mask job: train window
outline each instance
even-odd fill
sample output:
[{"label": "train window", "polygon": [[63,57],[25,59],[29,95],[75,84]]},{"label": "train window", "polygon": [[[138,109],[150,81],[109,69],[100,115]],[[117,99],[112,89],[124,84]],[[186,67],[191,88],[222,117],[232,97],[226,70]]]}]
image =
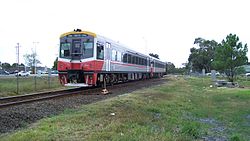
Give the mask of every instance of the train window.
[{"label": "train window", "polygon": [[164,68],[164,65],[163,64],[159,64],[159,68]]},{"label": "train window", "polygon": [[117,51],[113,50],[112,51],[112,56],[111,60],[113,61],[117,61]]},{"label": "train window", "polygon": [[74,48],[80,48],[81,46],[80,42],[77,42],[73,43],[74,45],[73,44]]},{"label": "train window", "polygon": [[88,58],[93,57],[93,42],[88,40],[85,42],[83,42],[83,58]]},{"label": "train window", "polygon": [[132,57],[129,53],[128,56],[128,63],[132,63]]},{"label": "train window", "polygon": [[139,65],[139,57],[136,57],[136,64]]},{"label": "train window", "polygon": [[128,54],[126,52],[123,56],[123,62],[126,63],[128,62]]},{"label": "train window", "polygon": [[121,62],[122,57],[121,56],[121,52],[118,51],[117,54],[117,61],[120,61]]},{"label": "train window", "polygon": [[143,65],[143,59],[141,58],[139,58],[139,64],[142,65]]},{"label": "train window", "polygon": [[149,66],[154,67],[155,67],[155,63],[153,61],[149,62],[152,64]]},{"label": "train window", "polygon": [[131,62],[133,64],[135,64],[135,56],[132,56],[131,59],[132,59]]},{"label": "train window", "polygon": [[98,43],[97,44],[97,59],[105,60],[104,59],[104,46]]},{"label": "train window", "polygon": [[65,58],[70,56],[70,48],[71,44],[69,43],[62,43],[61,45],[60,52],[60,56],[61,58]]}]

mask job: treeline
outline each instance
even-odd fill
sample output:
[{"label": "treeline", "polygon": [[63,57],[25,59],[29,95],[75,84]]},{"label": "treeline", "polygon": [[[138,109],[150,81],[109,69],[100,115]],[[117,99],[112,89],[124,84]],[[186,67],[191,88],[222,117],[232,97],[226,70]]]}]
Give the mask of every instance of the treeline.
[{"label": "treeline", "polygon": [[174,64],[171,62],[167,62],[166,65],[166,73],[169,74],[182,74],[180,75],[186,74],[188,70],[187,69],[186,67],[178,68],[176,68]]},{"label": "treeline", "polygon": [[236,73],[240,66],[245,65],[248,63],[248,58],[247,56],[248,48],[247,44],[242,44],[244,43],[240,42],[239,37],[235,34],[229,34],[219,43],[214,40],[209,40],[201,38],[200,37],[195,39],[194,44],[197,46],[190,49],[190,54],[188,59],[188,63],[186,67],[188,69],[192,71],[193,72],[201,72],[204,68],[206,72],[210,72],[212,70],[216,70],[226,74],[228,77],[229,81],[234,81],[235,77],[237,73]]},{"label": "treeline", "polygon": [[[17,69],[16,68],[18,67],[17,64],[17,63],[10,64],[6,62],[2,63],[0,61],[0,67],[5,70]],[[18,65],[20,66],[19,67],[23,67],[26,66],[22,63]]]},{"label": "treeline", "polygon": [[215,70],[220,72],[224,74],[228,77],[229,81],[233,82],[235,80],[237,73],[242,73],[245,71],[244,70],[241,66],[245,65],[249,65],[247,56],[248,48],[247,44],[242,44],[244,43],[240,42],[239,37],[235,34],[230,34],[220,42],[218,42],[214,40],[209,40],[199,37],[194,40],[194,43],[195,47],[190,48],[190,54],[188,60],[188,61],[184,66],[183,68],[175,68],[174,64],[170,62],[168,62],[166,68],[166,72],[169,74],[182,74],[197,73],[195,72],[201,73],[204,68],[206,73],[208,73],[212,71],[210,70]]}]

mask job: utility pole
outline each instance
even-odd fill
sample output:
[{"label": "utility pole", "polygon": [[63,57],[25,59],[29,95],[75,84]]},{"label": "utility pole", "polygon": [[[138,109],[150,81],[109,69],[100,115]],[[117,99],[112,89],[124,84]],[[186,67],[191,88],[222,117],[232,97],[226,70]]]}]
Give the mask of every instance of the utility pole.
[{"label": "utility pole", "polygon": [[18,42],[16,48],[17,62],[17,70],[18,68],[17,77],[17,92],[15,93],[19,94],[19,75],[18,74],[20,70],[19,67],[19,50],[20,46]]},{"label": "utility pole", "polygon": [[37,73],[36,70],[37,72],[36,67],[37,67],[36,64],[37,66],[36,58],[36,54],[37,56],[36,51],[36,47],[38,43],[39,45],[39,42],[33,42],[35,52],[34,61],[34,68],[35,66],[34,71],[35,75]]},{"label": "utility pole", "polygon": [[33,42],[34,48],[35,48],[34,61],[34,71],[35,77],[34,75],[35,83],[35,92],[37,88],[36,86],[37,86],[36,74],[37,76],[36,64],[37,66],[36,58],[36,54],[37,56],[36,51],[36,44],[40,43],[38,42]]}]

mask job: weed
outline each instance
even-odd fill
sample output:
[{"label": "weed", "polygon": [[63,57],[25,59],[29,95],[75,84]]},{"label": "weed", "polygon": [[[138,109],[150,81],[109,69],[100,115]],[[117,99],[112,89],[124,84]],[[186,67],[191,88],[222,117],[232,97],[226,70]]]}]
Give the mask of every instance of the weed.
[{"label": "weed", "polygon": [[230,139],[230,141],[241,141],[242,140],[238,134],[233,134]]},{"label": "weed", "polygon": [[188,122],[184,124],[182,130],[181,128],[182,133],[186,134],[195,138],[196,139],[200,137],[200,124],[196,122]]}]

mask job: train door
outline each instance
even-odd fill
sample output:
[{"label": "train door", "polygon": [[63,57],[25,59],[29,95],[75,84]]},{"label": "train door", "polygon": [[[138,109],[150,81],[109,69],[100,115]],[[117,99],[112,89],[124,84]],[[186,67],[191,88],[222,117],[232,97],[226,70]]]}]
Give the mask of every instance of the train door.
[{"label": "train door", "polygon": [[154,60],[150,59],[150,73],[151,77],[153,77],[155,70],[154,64]]},{"label": "train door", "polygon": [[111,56],[110,58],[111,50],[110,52],[111,48],[110,50],[111,47],[111,44],[107,42],[106,41],[105,50],[105,57],[106,71],[110,71],[111,64],[109,63],[111,62],[110,60]]},{"label": "train door", "polygon": [[151,67],[149,67],[150,63],[149,64],[150,61],[148,57],[146,61],[146,68],[147,66],[146,70],[147,68],[146,72],[150,72],[149,68]]},{"label": "train door", "polygon": [[81,53],[82,55],[81,50],[81,44],[80,40],[73,40],[72,43],[72,48],[71,53],[72,51],[71,55],[72,53],[72,59],[75,60],[80,60],[81,58]]}]

